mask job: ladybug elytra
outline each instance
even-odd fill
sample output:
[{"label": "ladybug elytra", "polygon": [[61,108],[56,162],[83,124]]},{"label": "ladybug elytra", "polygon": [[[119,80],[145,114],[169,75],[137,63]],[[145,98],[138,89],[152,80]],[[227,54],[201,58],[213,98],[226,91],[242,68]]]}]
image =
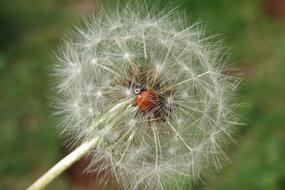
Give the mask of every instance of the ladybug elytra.
[{"label": "ladybug elytra", "polygon": [[135,103],[141,111],[145,113],[150,111],[157,103],[158,101],[158,97],[156,93],[153,89],[149,88],[148,88],[145,90],[140,88],[136,88],[138,89],[135,89],[135,94],[137,94],[136,98],[135,99]]}]

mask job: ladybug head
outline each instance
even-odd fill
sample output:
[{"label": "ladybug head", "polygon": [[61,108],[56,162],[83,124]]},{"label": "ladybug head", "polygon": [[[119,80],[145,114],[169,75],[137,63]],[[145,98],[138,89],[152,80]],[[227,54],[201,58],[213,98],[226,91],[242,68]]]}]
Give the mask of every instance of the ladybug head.
[{"label": "ladybug head", "polygon": [[146,85],[144,84],[142,85],[141,85],[134,89],[134,93],[137,95],[141,94],[143,91],[146,91]]}]

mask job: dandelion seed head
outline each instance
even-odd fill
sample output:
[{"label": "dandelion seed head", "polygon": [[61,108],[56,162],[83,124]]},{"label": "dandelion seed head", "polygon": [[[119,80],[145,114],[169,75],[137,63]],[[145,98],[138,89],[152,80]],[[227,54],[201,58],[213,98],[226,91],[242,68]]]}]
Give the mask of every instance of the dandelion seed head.
[{"label": "dandelion seed head", "polygon": [[103,97],[102,96],[102,91],[98,91],[96,94],[97,98]]},{"label": "dandelion seed head", "polygon": [[125,93],[128,97],[132,95],[132,91],[129,89],[125,89]]},{"label": "dandelion seed head", "polygon": [[131,54],[127,52],[124,53],[124,57],[127,61],[131,56]]},{"label": "dandelion seed head", "polygon": [[97,63],[97,59],[93,58],[91,62],[91,63],[95,65]]},{"label": "dandelion seed head", "polygon": [[123,189],[165,189],[168,179],[177,179],[175,183],[178,189],[180,180],[187,176],[195,180],[204,174],[210,168],[220,168],[225,157],[222,146],[231,139],[233,124],[238,122],[235,99],[236,92],[239,82],[236,78],[225,74],[225,65],[226,61],[223,49],[220,42],[213,42],[207,37],[201,24],[189,24],[184,16],[175,10],[159,12],[140,4],[136,6],[129,5],[123,9],[112,10],[104,9],[86,21],[85,26],[77,28],[78,34],[68,39],[60,50],[54,72],[58,97],[55,104],[61,119],[60,128],[70,144],[75,145],[96,138],[100,139],[98,146],[91,151],[92,161],[86,171],[99,173],[101,178],[108,180],[111,176],[117,179]]}]

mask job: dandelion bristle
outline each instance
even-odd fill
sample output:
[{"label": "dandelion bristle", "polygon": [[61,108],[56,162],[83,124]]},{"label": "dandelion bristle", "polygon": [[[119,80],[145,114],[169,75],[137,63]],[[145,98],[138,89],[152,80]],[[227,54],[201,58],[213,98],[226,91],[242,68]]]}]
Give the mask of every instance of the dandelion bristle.
[{"label": "dandelion bristle", "polygon": [[90,153],[92,160],[86,171],[99,173],[100,179],[104,181],[112,177],[118,180],[123,189],[165,189],[169,179],[175,179],[174,185],[179,189],[181,180],[186,176],[196,180],[211,168],[221,168],[226,157],[223,151],[223,145],[230,140],[233,127],[233,123],[239,123],[235,111],[237,105],[234,101],[239,80],[225,73],[226,56],[220,42],[213,42],[212,38],[206,37],[204,27],[199,23],[189,24],[186,18],[175,10],[158,12],[143,5],[135,6],[128,5],[123,9],[113,10],[103,9],[93,16],[85,20],[85,26],[77,28],[77,33],[66,40],[58,55],[58,63],[55,67],[56,85],[58,96],[56,107],[61,118],[60,129],[70,145],[77,145],[93,139],[100,139],[98,144]]}]

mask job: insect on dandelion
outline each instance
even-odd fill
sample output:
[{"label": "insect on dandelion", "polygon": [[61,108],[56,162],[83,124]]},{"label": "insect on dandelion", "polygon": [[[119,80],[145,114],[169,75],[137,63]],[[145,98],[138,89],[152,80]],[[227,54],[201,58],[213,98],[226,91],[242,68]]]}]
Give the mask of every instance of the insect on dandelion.
[{"label": "insect on dandelion", "polygon": [[137,6],[127,6],[122,9],[110,10],[104,9],[94,16],[86,20],[84,27],[77,27],[78,32],[67,39],[58,56],[59,61],[54,69],[54,73],[58,95],[56,106],[61,119],[60,130],[67,138],[67,143],[79,147],[60,162],[29,189],[37,189],[43,187],[73,163],[88,153],[92,160],[86,171],[99,173],[101,179],[115,178],[123,189],[167,189],[170,182],[179,190],[182,186],[181,179],[187,176],[193,180],[199,179],[208,168],[220,168],[225,156],[222,148],[224,143],[231,139],[231,132],[234,124],[238,123],[238,118],[235,113],[236,105],[234,99],[239,81],[225,73],[226,54],[220,42],[211,42],[211,38],[207,38],[203,27],[199,24],[189,24],[186,18],[175,10],[157,12],[156,8],[150,9],[141,4]]}]

